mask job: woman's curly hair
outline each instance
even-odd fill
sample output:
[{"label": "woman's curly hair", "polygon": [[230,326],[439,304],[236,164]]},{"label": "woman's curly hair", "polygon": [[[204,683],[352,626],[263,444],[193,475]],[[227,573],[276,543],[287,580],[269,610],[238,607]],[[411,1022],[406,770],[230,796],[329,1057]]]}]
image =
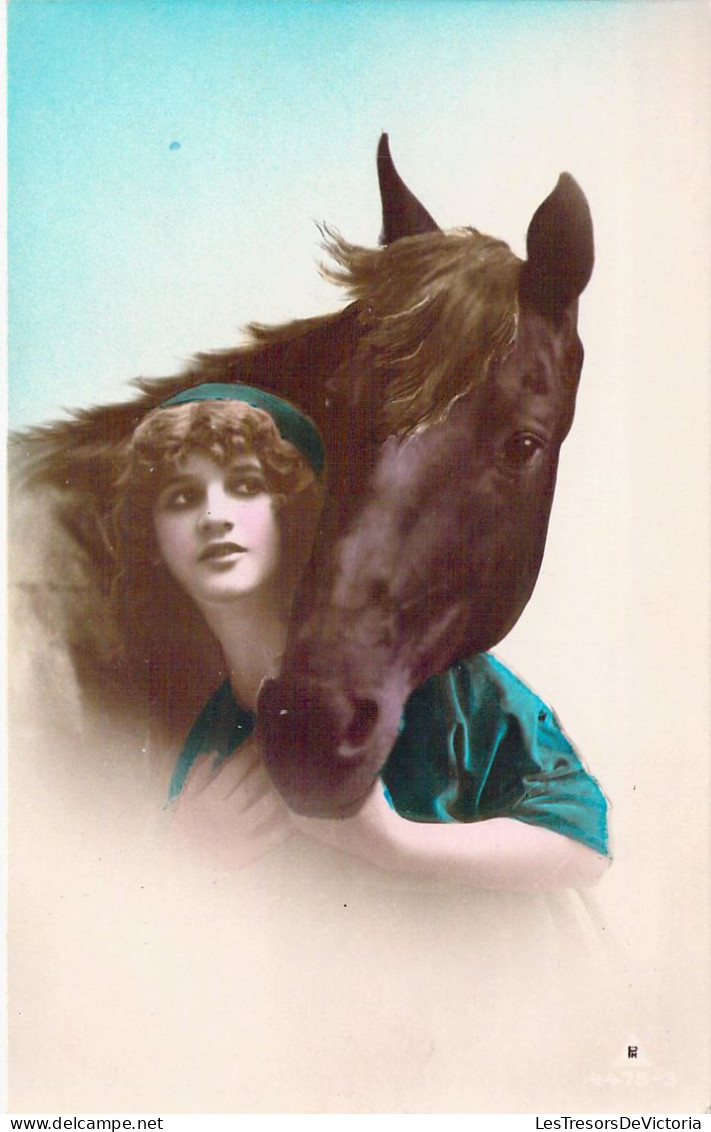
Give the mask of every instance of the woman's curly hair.
[{"label": "woman's curly hair", "polygon": [[190,455],[206,455],[224,468],[243,455],[257,456],[269,491],[275,498],[283,548],[279,580],[285,613],[309,558],[325,490],[305,457],[290,443],[283,439],[269,414],[239,401],[200,401],[155,409],[148,413],[119,451],[115,479],[115,502],[108,525],[108,536],[116,566],[110,596],[123,644],[123,660],[134,687],[147,697],[151,712],[164,731],[182,731],[225,672],[221,651],[196,606],[171,576],[159,557],[152,512],[159,492]]}]

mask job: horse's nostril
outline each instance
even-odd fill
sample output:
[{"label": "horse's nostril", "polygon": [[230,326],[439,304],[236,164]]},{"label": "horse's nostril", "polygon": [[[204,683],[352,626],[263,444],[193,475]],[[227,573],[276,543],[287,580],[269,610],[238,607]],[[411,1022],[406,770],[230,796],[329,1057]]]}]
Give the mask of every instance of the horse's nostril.
[{"label": "horse's nostril", "polygon": [[358,747],[363,745],[372,731],[377,721],[378,713],[378,707],[376,701],[369,699],[358,699],[354,705],[354,713],[345,735],[346,742],[349,746]]}]

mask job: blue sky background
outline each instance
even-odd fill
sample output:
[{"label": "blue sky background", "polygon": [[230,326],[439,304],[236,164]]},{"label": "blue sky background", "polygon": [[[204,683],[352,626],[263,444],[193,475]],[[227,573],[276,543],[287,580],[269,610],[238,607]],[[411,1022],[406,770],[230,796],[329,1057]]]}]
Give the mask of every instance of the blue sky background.
[{"label": "blue sky background", "polygon": [[468,0],[271,0],[191,0],[12,0],[9,9],[10,253],[11,261],[10,420],[15,426],[56,416],[61,406],[115,398],[128,378],[139,373],[171,373],[194,351],[231,344],[243,323],[310,314],[339,300],[314,272],[318,237],[313,221],[332,221],[351,239],[373,244],[380,226],[373,151],[381,128],[388,129],[398,165],[444,227],[469,222],[507,238],[520,252],[531,212],[565,167],[593,194],[611,156],[623,160],[630,103],[620,103],[620,87],[634,98],[639,60],[625,52],[653,28],[639,4]]}]

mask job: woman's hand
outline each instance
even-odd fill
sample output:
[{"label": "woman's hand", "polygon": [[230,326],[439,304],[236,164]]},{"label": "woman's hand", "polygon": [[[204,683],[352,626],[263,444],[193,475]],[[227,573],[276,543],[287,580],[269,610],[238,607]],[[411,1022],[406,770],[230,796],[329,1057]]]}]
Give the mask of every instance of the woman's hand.
[{"label": "woman's hand", "polygon": [[252,738],[241,744],[238,750],[215,770],[213,756],[205,756],[196,761],[174,806],[170,837],[176,846],[189,849],[191,855],[205,864],[225,869],[238,869],[259,857],[287,839],[293,831],[290,812],[273,787],[264,767],[258,742]]},{"label": "woman's hand", "polygon": [[315,819],[291,815],[294,825],[309,836],[386,869],[448,879],[490,889],[547,890],[569,887],[584,887],[596,882],[609,866],[609,860],[581,843],[545,828],[511,818],[502,817],[467,823],[419,823],[402,819],[387,803],[382,784],[377,782],[355,815],[340,819]]}]

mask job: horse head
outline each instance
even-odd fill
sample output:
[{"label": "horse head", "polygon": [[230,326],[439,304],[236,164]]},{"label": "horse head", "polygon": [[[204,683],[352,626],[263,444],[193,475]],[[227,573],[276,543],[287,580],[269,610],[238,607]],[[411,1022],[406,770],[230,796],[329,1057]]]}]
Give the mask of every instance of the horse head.
[{"label": "horse head", "polygon": [[469,228],[443,232],[398,176],[383,135],[378,156],[383,222],[380,250],[361,250],[332,235],[329,246],[338,266],[330,274],[352,293],[349,346],[328,381],[329,413],[310,408],[327,433],[337,421],[337,439],[329,442],[329,494],[312,562],[298,596],[279,678],[264,685],[258,706],[268,770],[287,803],[297,812],[324,816],[347,812],[364,798],[396,740],[404,702],[416,686],[457,659],[492,647],[512,629],[532,594],[542,561],[561,445],[572,423],[584,352],[577,334],[577,302],[593,268],[592,224],[586,198],[572,177],[565,173],[530,221],[525,263],[504,244]]},{"label": "horse head", "polygon": [[[180,375],[136,381],[141,393],[121,403],[88,408],[19,437],[15,456],[30,481],[50,487],[59,500],[55,516],[68,535],[93,593],[108,595],[115,568],[104,521],[111,508],[116,454],[147,410],[183,389],[204,382],[240,382],[271,390],[291,400],[314,419],[326,441],[328,492],[314,553],[293,607],[287,645],[278,680],[265,684],[258,704],[267,767],[291,808],[312,815],[342,813],[362,800],[394,746],[405,700],[417,685],[455,660],[494,645],[513,627],[529,599],[541,565],[561,445],[571,425],[583,354],[576,330],[578,297],[588,282],[593,264],[592,229],[587,201],[573,179],[565,173],[531,220],[524,263],[505,244],[469,228],[443,232],[398,175],[384,134],[377,155],[384,221],[380,249],[360,249],[327,232],[333,277],[353,298],[341,311],[273,327],[253,325],[247,345],[200,356]],[[202,648],[200,639],[177,632],[165,710],[172,718],[183,701],[187,712]],[[106,643],[89,616],[81,631],[81,678],[107,692]],[[152,659],[135,651],[123,622],[115,630],[133,667],[133,686],[151,688]],[[215,664],[205,645],[205,683],[214,677]],[[177,693],[173,685],[183,670],[189,674]]]}]

